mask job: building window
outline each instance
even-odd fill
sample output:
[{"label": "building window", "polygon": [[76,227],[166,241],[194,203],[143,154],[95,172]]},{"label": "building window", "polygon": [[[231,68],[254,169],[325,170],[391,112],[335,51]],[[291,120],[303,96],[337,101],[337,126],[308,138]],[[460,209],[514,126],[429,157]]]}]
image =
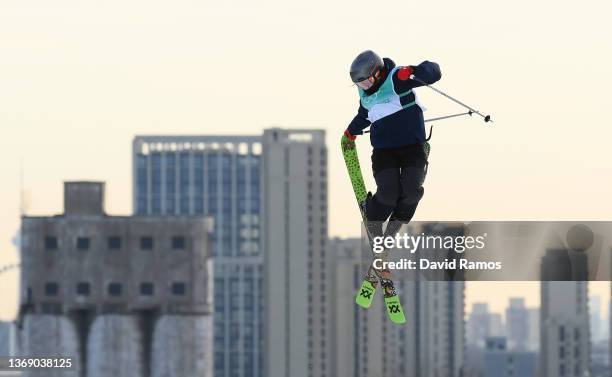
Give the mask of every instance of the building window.
[{"label": "building window", "polygon": [[140,242],[140,246],[141,250],[152,250],[154,245],[154,242],[152,237],[146,236],[145,237],[141,237]]},{"label": "building window", "polygon": [[121,237],[117,236],[110,236],[112,237],[108,237],[108,249],[111,250],[120,250],[121,248]]},{"label": "building window", "polygon": [[153,283],[147,282],[143,283],[141,283],[140,288],[140,294],[143,296],[150,296],[154,295],[154,287]]},{"label": "building window", "polygon": [[77,240],[77,249],[80,250],[89,250],[90,246],[90,239],[87,237],[78,237]]},{"label": "building window", "polygon": [[175,236],[173,237],[172,238],[171,245],[173,250],[185,249],[186,241],[185,242],[185,237],[181,236]]},{"label": "building window", "polygon": [[122,287],[121,283],[113,282],[108,285],[108,294],[111,296],[121,296],[122,292]]},{"label": "building window", "polygon": [[53,282],[49,282],[45,284],[45,295],[48,296],[57,296],[59,292],[59,288],[58,283]]},{"label": "building window", "polygon": [[45,239],[45,250],[56,250],[58,247],[58,242],[57,237],[51,236],[46,236]]},{"label": "building window", "polygon": [[184,282],[174,282],[172,285],[172,294],[178,296],[184,296],[186,291],[186,286]]},{"label": "building window", "polygon": [[90,294],[90,284],[86,282],[80,282],[77,284],[76,291],[77,295],[82,296],[89,296]]}]

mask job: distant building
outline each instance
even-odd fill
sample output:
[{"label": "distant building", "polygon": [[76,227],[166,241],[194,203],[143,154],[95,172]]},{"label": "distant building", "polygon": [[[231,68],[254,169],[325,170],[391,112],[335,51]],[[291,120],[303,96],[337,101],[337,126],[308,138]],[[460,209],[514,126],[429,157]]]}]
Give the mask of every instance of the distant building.
[{"label": "distant building", "polygon": [[11,335],[10,332],[11,327],[11,323],[7,322],[0,322],[0,356],[10,356],[10,339]]},{"label": "distant building", "polygon": [[[56,216],[40,217],[26,216],[22,218],[21,273],[21,292],[17,339],[18,355],[68,355],[77,359],[78,373],[82,376],[162,376],[212,376],[212,328],[208,290],[210,285],[208,264],[210,221],[204,217],[110,216],[104,212],[104,182],[66,182],[64,186],[64,213]],[[59,376],[60,371],[48,371],[47,376]]]},{"label": "distant building", "polygon": [[289,130],[273,128],[265,130],[263,135],[136,136],[133,143],[134,183],[134,208],[137,215],[191,216],[202,215],[214,219],[215,228],[211,237],[214,274],[214,377],[271,377],[277,374],[299,376],[305,373],[316,376],[333,376],[333,360],[328,350],[331,346],[331,314],[328,310],[330,297],[325,285],[330,276],[331,264],[327,263],[327,155],[324,130]]},{"label": "distant building", "polygon": [[484,349],[486,339],[489,337],[500,337],[505,335],[505,330],[503,326],[502,318],[501,314],[489,312],[489,307],[487,303],[474,303],[466,324],[466,344],[470,346],[482,348]]},{"label": "distant building", "polygon": [[528,314],[528,330],[527,349],[531,351],[538,352],[540,345],[540,308],[527,308]]},{"label": "distant building", "polygon": [[[409,280],[400,281],[399,287],[407,318],[413,318],[412,326],[407,326],[416,330],[414,347],[417,357],[413,364],[415,373],[409,377],[423,376],[440,377],[459,377],[463,375],[465,344],[465,283],[462,276],[456,275],[462,273],[455,270],[448,271],[428,271],[428,281],[417,279],[413,281]],[[424,223],[420,230],[414,229],[415,232],[422,232],[426,234],[456,237],[464,235],[464,228],[455,224],[435,223]],[[449,250],[443,249],[431,250],[429,258],[444,259]],[[458,253],[450,251],[450,258],[458,258]]]},{"label": "distant building", "polygon": [[335,258],[335,290],[334,299],[336,342],[334,346],[337,363],[337,376],[366,377],[374,376],[387,377],[459,377],[463,374],[465,357],[464,320],[464,283],[455,281],[428,281],[396,280],[395,284],[403,305],[407,321],[403,326],[394,325],[386,316],[381,289],[377,289],[372,307],[367,310],[355,305],[355,296],[370,262],[368,247],[358,239],[343,239],[333,238],[330,243],[330,252]]},{"label": "distant building", "polygon": [[334,277],[332,269],[333,261],[328,251],[328,195],[327,149],[324,130],[289,130],[273,128],[264,130],[262,144],[263,155],[262,168],[264,218],[263,223],[263,238],[265,297],[265,377],[335,377],[333,353],[333,292],[329,286]]},{"label": "distant building", "polygon": [[535,352],[521,351],[513,351],[507,349],[506,338],[500,337],[491,337],[486,340],[484,359],[484,377],[535,377],[537,357]]},{"label": "distant building", "polygon": [[472,310],[467,321],[466,338],[467,345],[480,347],[484,347],[486,338],[490,336],[492,331],[491,314],[487,303],[473,303]]},{"label": "distant building", "polygon": [[[396,360],[401,360],[400,367],[409,372],[403,376],[412,377],[428,376],[437,377],[461,377],[463,372],[465,352],[464,313],[465,283],[461,281],[418,281],[399,281],[396,285],[399,291],[408,322],[401,332],[396,330],[396,326],[391,327],[389,333],[397,333],[400,337],[399,343],[404,346],[398,349],[398,354]],[[414,334],[409,330],[414,329]],[[388,376],[396,376],[396,373]]]},{"label": "distant building", "polygon": [[508,348],[514,350],[522,350],[526,349],[529,335],[528,318],[528,312],[525,306],[523,298],[510,298],[509,306],[506,310],[506,331],[508,344]]},{"label": "distant building", "polygon": [[591,364],[590,377],[610,377],[611,371],[610,365],[608,343],[608,339],[605,339],[592,343],[591,356]]},{"label": "distant building", "polygon": [[591,335],[591,339],[594,343],[605,338],[603,331],[601,309],[601,298],[598,296],[591,296],[589,299],[590,331]]},{"label": "distant building", "polygon": [[[393,364],[387,357],[392,357],[385,350],[398,348],[393,340],[388,338],[383,339],[387,322],[385,310],[379,290],[371,308],[366,311],[355,304],[355,294],[360,287],[365,271],[368,267],[370,261],[362,259],[362,240],[358,238],[345,239],[333,238],[329,244],[330,255],[334,257],[334,268],[333,281],[334,285],[333,300],[335,338],[334,351],[337,376],[367,377],[379,372],[384,377],[383,370],[403,361],[395,359]],[[397,332],[404,332],[403,327],[398,327]]]},{"label": "distant building", "polygon": [[211,252],[214,274],[213,296],[214,348],[214,377],[263,377],[264,355],[263,273],[264,265],[262,247],[264,230],[263,225],[263,155],[261,135],[190,135],[180,136],[168,135],[163,136],[136,136],[133,141],[133,195],[134,211],[137,215],[156,216],[206,216],[214,220],[214,227],[211,237]]},{"label": "distant building", "polygon": [[[560,249],[548,250],[542,259],[541,272],[540,351],[540,377],[586,376],[589,372],[590,349],[588,300],[588,283],[586,279],[586,255],[581,252],[577,252]],[[573,279],[577,281],[560,281]]]},{"label": "distant building", "polygon": [[499,313],[491,313],[489,314],[490,328],[490,336],[495,337],[502,337],[506,335],[505,332],[504,323],[502,319],[502,315]]}]

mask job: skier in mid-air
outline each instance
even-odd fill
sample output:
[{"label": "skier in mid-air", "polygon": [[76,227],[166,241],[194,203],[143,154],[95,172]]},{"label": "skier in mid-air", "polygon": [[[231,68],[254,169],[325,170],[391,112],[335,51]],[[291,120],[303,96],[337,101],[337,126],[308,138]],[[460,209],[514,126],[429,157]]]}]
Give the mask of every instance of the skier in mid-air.
[{"label": "skier in mid-air", "polygon": [[[359,54],[351,64],[350,75],[352,80],[358,87],[360,102],[358,112],[345,131],[345,135],[351,140],[362,134],[364,129],[370,126],[370,140],[373,148],[372,157],[372,169],[377,188],[375,194],[368,193],[365,208],[369,232],[373,236],[383,236],[382,223],[389,219],[389,223],[404,224],[410,221],[424,192],[422,185],[426,171],[427,159],[423,144],[426,140],[423,113],[424,108],[420,105],[413,88],[434,83],[442,77],[438,64],[426,60],[417,66],[398,66],[389,58],[382,59],[370,49]],[[385,233],[389,234],[389,224]],[[393,227],[395,232],[398,228]]]},{"label": "skier in mid-air", "polygon": [[[379,236],[394,236],[400,229],[402,224],[410,222],[424,193],[422,185],[426,174],[430,147],[425,135],[424,123],[475,114],[483,118],[485,122],[493,122],[490,115],[486,115],[432,86],[441,78],[440,68],[436,63],[425,61],[416,66],[398,66],[389,58],[382,59],[372,51],[368,50],[358,55],[351,64],[350,75],[353,82],[357,85],[360,99],[359,110],[341,138],[341,149],[362,219],[366,223],[367,233],[373,253]],[[370,307],[379,282],[382,287],[387,313],[392,322],[403,325],[406,321],[399,296],[395,290],[390,270],[384,266],[388,255],[386,248],[387,243],[383,241],[385,246],[380,253],[375,254],[375,261],[370,266],[355,299],[357,305],[366,309]],[[424,108],[420,105],[413,88],[424,86],[465,108],[467,112],[423,120]],[[356,135],[361,135],[369,125],[372,148],[372,169],[377,188],[374,195],[366,190],[361,170],[355,142]],[[377,261],[383,261],[382,267],[375,267]],[[388,223],[383,234],[383,222]]]}]

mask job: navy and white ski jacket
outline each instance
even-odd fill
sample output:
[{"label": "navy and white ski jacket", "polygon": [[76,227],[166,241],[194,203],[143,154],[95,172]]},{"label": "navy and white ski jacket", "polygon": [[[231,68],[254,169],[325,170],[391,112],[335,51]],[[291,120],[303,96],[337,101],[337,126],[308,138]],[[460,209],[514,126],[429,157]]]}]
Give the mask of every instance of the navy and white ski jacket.
[{"label": "navy and white ski jacket", "polygon": [[[423,113],[424,108],[420,105],[415,93],[412,89],[424,85],[410,77],[408,67],[396,67],[395,63],[389,58],[383,58],[385,66],[383,72],[385,76],[371,88],[365,91],[359,87],[360,104],[358,112],[347,128],[352,135],[361,135],[366,127],[370,126],[370,140],[374,149],[394,148],[425,142],[425,133]],[[414,77],[428,84],[436,83],[441,77],[441,72],[437,63],[425,61],[417,66],[411,66]]]}]

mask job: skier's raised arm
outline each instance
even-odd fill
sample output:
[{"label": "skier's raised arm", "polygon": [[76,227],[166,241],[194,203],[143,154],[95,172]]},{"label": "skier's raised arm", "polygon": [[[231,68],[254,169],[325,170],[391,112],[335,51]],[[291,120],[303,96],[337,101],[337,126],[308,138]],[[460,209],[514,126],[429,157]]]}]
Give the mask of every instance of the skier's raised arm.
[{"label": "skier's raised arm", "polygon": [[354,139],[358,135],[363,134],[363,129],[367,128],[371,124],[367,118],[368,112],[360,103],[359,108],[357,114],[350,123],[348,127],[345,132],[345,135],[350,139]]},{"label": "skier's raised arm", "polygon": [[[441,71],[439,65],[435,62],[425,61],[416,66],[406,66],[398,69],[393,77],[393,84],[398,92],[404,92],[417,87],[423,86],[423,81],[427,84],[432,84],[441,79]],[[412,75],[422,82],[420,82],[411,78]]]}]

